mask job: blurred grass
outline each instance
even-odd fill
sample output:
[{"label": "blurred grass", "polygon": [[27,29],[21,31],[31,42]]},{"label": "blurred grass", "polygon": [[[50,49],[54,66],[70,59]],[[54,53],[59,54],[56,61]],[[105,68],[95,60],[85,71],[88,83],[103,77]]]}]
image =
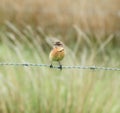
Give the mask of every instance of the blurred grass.
[{"label": "blurred grass", "polygon": [[120,5],[119,7],[120,1],[118,0],[91,0],[65,0],[67,1],[61,0],[50,0],[52,1],[46,0],[26,0],[22,1],[18,0],[2,0],[0,4],[0,24],[2,25],[8,20],[13,23],[19,25],[17,26],[25,27],[23,26],[27,24],[27,25],[31,24],[36,27],[40,26],[45,29],[46,32],[59,34],[58,33],[65,35],[74,25],[78,26],[82,29],[87,32],[94,32],[100,34],[102,33],[117,32],[120,30]]},{"label": "blurred grass", "polygon": [[[48,113],[75,113],[73,112],[80,113],[107,113],[105,112],[114,113],[120,113],[120,106],[119,108],[120,100],[119,98],[120,94],[120,79],[118,71],[97,71],[85,70],[63,69],[62,71],[54,69],[47,68],[41,67],[17,67],[1,66],[0,69],[0,112],[3,113]],[[0,32],[1,41],[0,50],[0,62],[6,62],[27,63],[25,62],[34,63],[42,63],[49,64],[48,54],[50,49],[45,40],[48,35],[43,33],[41,28],[37,31],[32,29],[31,25],[21,30],[11,23],[7,22],[7,26],[11,31],[4,30]],[[69,43],[64,40],[66,45],[66,49],[67,53],[65,58],[62,63],[64,65],[98,65],[114,67],[119,67],[119,63],[120,53],[118,46],[113,45],[112,40],[115,36],[113,34],[109,35],[104,41],[98,39],[96,45],[92,40],[86,33],[81,31],[79,27],[75,26],[75,30],[78,31],[74,42]],[[34,38],[35,37],[39,40],[35,40]]]},{"label": "blurred grass", "polygon": [[[54,36],[58,38],[65,43],[66,56],[62,62],[63,65],[92,65],[114,67],[120,67],[119,59],[120,57],[120,37],[120,17],[119,13],[120,11],[119,0],[83,0],[65,0],[67,1],[59,0],[33,0],[26,0],[22,1],[18,0],[2,0],[0,3],[0,62],[25,63],[41,63],[50,64],[48,57],[50,49],[49,45],[46,43],[45,38],[50,36]],[[108,71],[65,69],[61,71],[56,69],[51,69],[43,67],[20,67],[4,66],[0,66],[0,113],[61,113],[120,113],[120,79],[118,71]]]}]

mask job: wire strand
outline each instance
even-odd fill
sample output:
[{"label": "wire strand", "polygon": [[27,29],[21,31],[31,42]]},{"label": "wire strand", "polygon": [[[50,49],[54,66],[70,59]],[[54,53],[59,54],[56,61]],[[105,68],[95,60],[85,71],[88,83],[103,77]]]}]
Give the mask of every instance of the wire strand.
[{"label": "wire strand", "polygon": [[[107,70],[116,71],[120,71],[120,68],[110,67],[94,66],[83,66],[77,65],[79,66],[62,66],[62,68],[67,69],[84,69],[97,70]],[[0,63],[0,66],[24,66],[28,67],[26,66],[33,67],[50,67],[50,65],[46,64],[40,64],[26,63]],[[53,66],[53,68],[59,68],[59,66]]]}]

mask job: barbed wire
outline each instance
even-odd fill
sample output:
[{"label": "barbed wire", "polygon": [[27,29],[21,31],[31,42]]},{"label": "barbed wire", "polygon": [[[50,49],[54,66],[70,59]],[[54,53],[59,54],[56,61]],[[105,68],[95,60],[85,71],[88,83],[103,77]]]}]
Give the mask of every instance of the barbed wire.
[{"label": "barbed wire", "polygon": [[[97,70],[107,70],[116,71],[120,71],[120,68],[110,67],[94,66],[82,66],[79,65],[75,66],[62,66],[63,69],[84,69]],[[25,66],[28,67],[26,66],[32,67],[36,67],[34,66],[39,67],[50,67],[50,65],[48,64],[40,64],[26,63],[0,63],[0,66]],[[58,68],[59,70],[59,66],[53,66],[53,68]]]}]

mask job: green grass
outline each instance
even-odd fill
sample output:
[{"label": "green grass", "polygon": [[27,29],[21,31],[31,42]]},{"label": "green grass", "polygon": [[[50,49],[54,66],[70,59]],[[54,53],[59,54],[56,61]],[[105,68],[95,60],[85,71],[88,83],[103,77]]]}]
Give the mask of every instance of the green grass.
[{"label": "green grass", "polygon": [[[0,66],[0,112],[3,113],[64,113],[119,113],[120,109],[119,105],[120,105],[120,72],[116,71],[81,70],[77,69],[64,69],[61,71],[57,69],[52,69],[45,67],[26,67],[4,66]],[[20,31],[20,30],[11,24],[9,26],[12,31],[1,31],[0,34],[1,39],[0,50],[0,62],[25,63],[42,63],[49,64],[48,54],[50,49],[45,40],[46,35],[41,35],[41,32],[35,31],[30,27],[24,29]],[[68,39],[61,38],[66,45],[66,49],[67,53],[62,63],[64,65],[97,65],[113,67],[119,67],[119,60],[120,56],[119,47],[112,43],[112,39],[115,37],[111,36],[114,34],[108,36],[107,40],[102,41],[102,40],[96,38],[96,42],[92,40],[93,39],[83,32],[81,33],[80,29],[76,27],[77,33],[71,43],[66,41]]]}]

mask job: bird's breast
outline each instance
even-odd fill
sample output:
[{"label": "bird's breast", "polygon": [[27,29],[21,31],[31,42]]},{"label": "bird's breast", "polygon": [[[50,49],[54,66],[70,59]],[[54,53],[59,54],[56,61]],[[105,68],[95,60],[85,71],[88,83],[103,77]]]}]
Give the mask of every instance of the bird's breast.
[{"label": "bird's breast", "polygon": [[53,48],[51,52],[50,53],[49,57],[51,61],[59,61],[63,59],[65,54],[64,48],[62,47],[56,47],[58,48]]}]

